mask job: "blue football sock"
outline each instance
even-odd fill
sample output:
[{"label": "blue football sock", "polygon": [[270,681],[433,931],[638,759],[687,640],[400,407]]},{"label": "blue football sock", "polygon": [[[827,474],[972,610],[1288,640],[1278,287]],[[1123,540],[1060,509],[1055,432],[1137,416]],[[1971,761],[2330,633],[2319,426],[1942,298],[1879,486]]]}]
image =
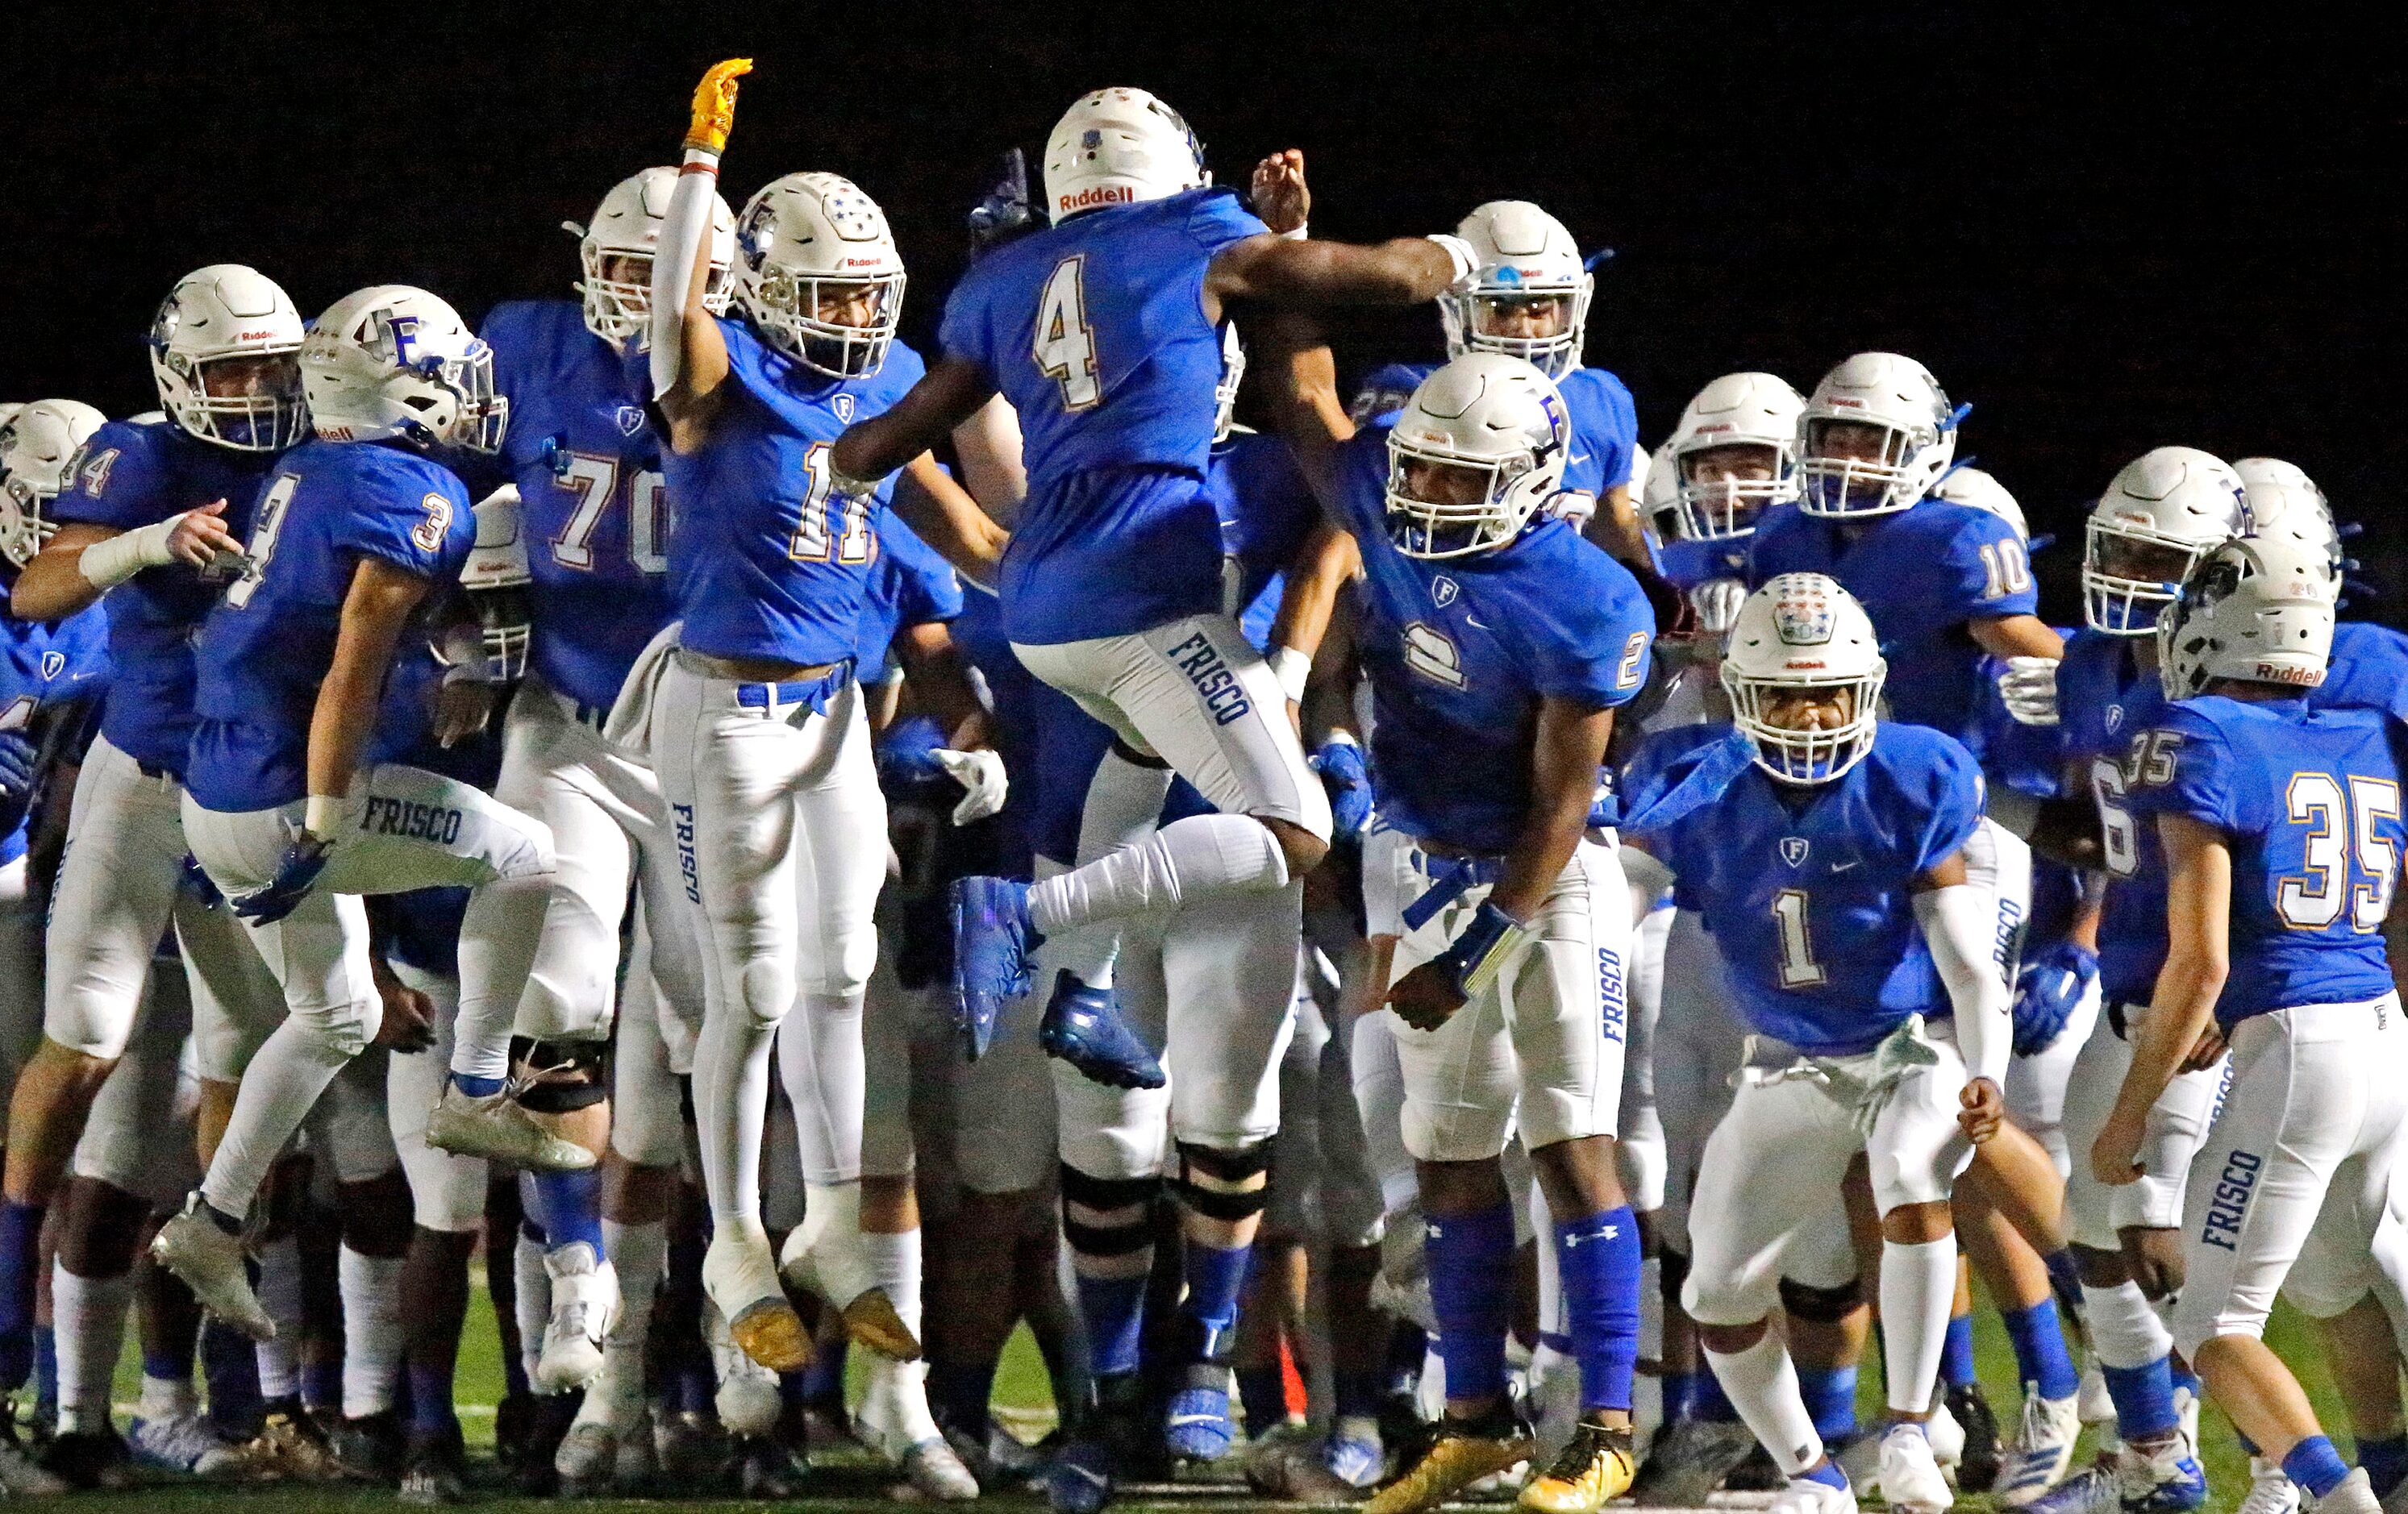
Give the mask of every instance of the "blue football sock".
[{"label": "blue football sock", "polygon": [[842,1403],[846,1368],[849,1353],[849,1338],[841,1336],[826,1347],[816,1350],[810,1362],[797,1375],[802,1401],[814,1403]]},{"label": "blue football sock", "polygon": [[58,1401],[58,1374],[54,1330],[51,1326],[36,1325],[34,1330],[34,1376],[36,1403],[54,1411]]},{"label": "blue football sock", "polygon": [[571,1171],[544,1171],[533,1175],[538,1209],[549,1250],[557,1250],[580,1241],[590,1244],[598,1262],[605,1255],[601,1221],[601,1173],[599,1167]]},{"label": "blue football sock", "polygon": [[208,1394],[208,1417],[220,1433],[237,1442],[256,1435],[264,1409],[254,1343],[220,1321],[209,1317],[204,1321],[200,1339],[200,1362]]},{"label": "blue football sock", "polygon": [[453,1071],[449,1076],[452,1084],[472,1097],[484,1098],[501,1093],[506,1085],[506,1080],[502,1078],[472,1076]]},{"label": "blue football sock", "polygon": [[2399,1435],[2377,1439],[2360,1439],[2355,1447],[2358,1464],[2368,1472],[2371,1484],[2378,1499],[2385,1497],[2408,1478],[2408,1432]]},{"label": "blue football sock", "polygon": [[408,1403],[408,1423],[412,1437],[448,1437],[458,1434],[459,1426],[453,1402],[452,1363],[446,1362],[440,1365],[414,1361],[407,1366],[406,1377]]},{"label": "blue football sock", "polygon": [[1837,1489],[1845,1490],[1848,1486],[1847,1478],[1835,1461],[1827,1458],[1822,1464],[1802,1474],[1803,1478]]},{"label": "blue football sock", "polygon": [[0,1200],[0,1392],[12,1393],[24,1386],[33,1370],[36,1291],[39,1268],[38,1242],[47,1207]]},{"label": "blue football sock", "polygon": [[1250,1439],[1257,1437],[1286,1421],[1288,1409],[1283,1371],[1275,1364],[1268,1366],[1244,1368],[1235,1374],[1247,1433]]},{"label": "blue football sock", "polygon": [[2055,1300],[2045,1298],[2023,1309],[2001,1312],[2001,1318],[2015,1355],[2022,1382],[2037,1384],[2041,1397],[2057,1401],[2073,1395],[2079,1390],[2080,1375],[2068,1353]]},{"label": "blue football sock", "polygon": [[2350,1469],[2328,1437],[2319,1434],[2300,1440],[2282,1461],[2283,1471],[2293,1481],[2318,1499],[2331,1493],[2348,1476]]},{"label": "blue football sock", "polygon": [[2170,1363],[2171,1378],[2173,1389],[2179,1392],[2188,1392],[2195,1399],[2204,1397],[2201,1381],[2188,1364],[2177,1358],[2171,1358]]},{"label": "blue football sock", "polygon": [[2173,1388],[2169,1358],[2162,1357],[2139,1368],[2123,1368],[2102,1365],[2102,1377],[2116,1411],[2117,1433],[2127,1441],[2143,1440],[2170,1433],[2178,1427],[2179,1420],[2172,1395]]},{"label": "blue football sock", "polygon": [[1075,1278],[1080,1312],[1087,1328],[1092,1370],[1099,1377],[1116,1377],[1138,1371],[1144,1299],[1148,1279],[1143,1274],[1126,1278],[1096,1278],[1080,1272]]},{"label": "blue football sock", "polygon": [[315,1412],[339,1412],[342,1397],[342,1363],[338,1356],[331,1360],[312,1360],[304,1363],[301,1372],[302,1397],[305,1407]]},{"label": "blue football sock", "polygon": [[1637,1355],[1642,1258],[1634,1212],[1626,1205],[1601,1214],[1556,1225],[1555,1244],[1570,1345],[1580,1363],[1582,1409],[1629,1410]]},{"label": "blue football sock", "polygon": [[1800,1393],[1817,1434],[1827,1447],[1839,1446],[1856,1435],[1857,1429],[1856,1405],[1858,1373],[1854,1365],[1828,1368],[1811,1368],[1799,1365],[1796,1369]]},{"label": "blue football sock", "polygon": [[1949,1387],[1967,1387],[1976,1382],[1971,1320],[1969,1315],[1952,1317],[1944,1339],[1940,1370],[1941,1382]]},{"label": "blue football sock", "polygon": [[997,1364],[995,1361],[967,1363],[931,1360],[928,1383],[933,1407],[951,1425],[981,1435],[987,1422]]},{"label": "blue football sock", "polygon": [[1426,1215],[1426,1253],[1434,1310],[1440,1328],[1439,1350],[1445,1365],[1445,1391],[1451,1400],[1483,1399],[1503,1393],[1505,1384],[1505,1343],[1509,1325],[1515,1245],[1512,1209],[1500,1203],[1491,1208],[1462,1215]]},{"label": "blue football sock", "polygon": [[1210,1247],[1189,1238],[1182,1250],[1187,1292],[1182,1309],[1206,1329],[1208,1343],[1215,1354],[1226,1357],[1238,1315],[1240,1301],[1250,1269],[1252,1246],[1231,1249]]}]

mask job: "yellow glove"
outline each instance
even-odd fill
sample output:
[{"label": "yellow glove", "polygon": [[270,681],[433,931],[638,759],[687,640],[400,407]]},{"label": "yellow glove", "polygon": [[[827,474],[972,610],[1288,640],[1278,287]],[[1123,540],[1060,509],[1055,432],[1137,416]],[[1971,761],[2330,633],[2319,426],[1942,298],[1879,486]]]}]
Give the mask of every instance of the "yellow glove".
[{"label": "yellow glove", "polygon": [[693,95],[690,124],[683,142],[685,149],[706,150],[715,155],[723,153],[731,129],[738,90],[737,79],[752,69],[750,58],[724,60],[707,70]]}]

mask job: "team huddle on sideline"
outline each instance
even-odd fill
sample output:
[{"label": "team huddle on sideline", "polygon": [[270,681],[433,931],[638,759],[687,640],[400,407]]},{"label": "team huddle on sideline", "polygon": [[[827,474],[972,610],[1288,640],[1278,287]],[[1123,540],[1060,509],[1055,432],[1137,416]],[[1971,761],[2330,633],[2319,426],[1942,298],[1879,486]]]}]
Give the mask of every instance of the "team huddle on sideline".
[{"label": "team huddle on sideline", "polygon": [[[1062,1514],[1096,1514],[1125,1484],[1222,1462],[1267,1495],[1411,1514],[1487,1489],[1545,1514],[1760,1489],[1784,1514],[1947,1509],[1961,1490],[2049,1514],[2178,1514],[2205,1506],[2199,1407],[2214,1397],[2252,1450],[2251,1514],[2408,1506],[2401,1357],[2408,1258],[2390,1184],[2408,1114],[2408,1040],[2386,942],[2408,827],[2400,789],[2408,638],[2339,615],[2344,534],[2298,466],[2162,446],[2117,470],[2086,521],[2079,629],[2041,620],[2022,510],[1957,449],[1968,411],[1909,357],[1857,353],[1801,394],[1763,372],[1708,383],[1651,455],[1621,381],[1582,360],[1593,278],[1570,231],[1526,201],[1482,204],[1451,233],[1356,246],[1312,237],[1300,153],[1216,188],[1186,122],[1141,90],[1087,94],[1053,128],[1035,196],[1016,158],[970,219],[974,250],[925,358],[898,339],[907,273],[880,206],[834,172],[788,173],[733,211],[716,190],[745,60],[700,83],[680,160],[615,185],[580,235],[580,299],[505,303],[477,329],[424,289],[367,287],[308,321],[263,273],[214,264],[175,285],[149,342],[161,411],[119,421],[63,398],[0,411],[0,996],[9,1105],[0,1193],[0,1391],[31,1396],[0,1450],[0,1490],[22,1495],[120,1484],[134,1465],[218,1479],[375,1480],[438,1504],[469,1486],[452,1381],[481,1235],[510,1378],[496,1447],[524,1490],[807,1492],[812,1436],[856,1436],[920,1498],[1034,1489]],[[1342,397],[1320,310],[1435,303],[1448,360],[1377,370]],[[2353,1467],[2261,1335],[2278,1292],[2316,1322],[2352,1421]],[[998,1357],[1024,1322],[1046,1359],[1061,1425],[1032,1447],[991,1414]],[[1971,1276],[2013,1344],[2023,1398],[2002,1425],[1972,1373]],[[121,1433],[111,1382],[137,1300],[141,1402]],[[1858,1421],[1858,1365],[1878,1320],[1881,1415]]]}]

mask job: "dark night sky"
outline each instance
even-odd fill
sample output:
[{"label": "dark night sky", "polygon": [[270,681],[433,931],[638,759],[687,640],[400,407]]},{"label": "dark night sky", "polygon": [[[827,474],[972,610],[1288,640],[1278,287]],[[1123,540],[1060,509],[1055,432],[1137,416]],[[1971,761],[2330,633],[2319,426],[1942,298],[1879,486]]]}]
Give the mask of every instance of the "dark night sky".
[{"label": "dark night sky", "polygon": [[[2310,7],[2258,7],[2244,22],[2151,7],[2067,7],[2060,19],[1992,19],[1969,7],[1796,6],[1747,21],[1731,6],[1094,6],[385,7],[371,28],[293,6],[12,7],[0,136],[14,157],[0,211],[0,396],[74,395],[121,414],[152,404],[138,339],[172,279],[206,261],[249,261],[285,283],[308,316],[369,281],[421,282],[476,318],[500,298],[567,292],[575,250],[557,223],[583,217],[617,177],[672,156],[693,78],[718,55],[753,54],[726,173],[731,201],[780,172],[819,166],[848,173],[886,206],[913,274],[906,328],[926,336],[962,256],[960,219],[994,153],[1041,137],[1075,93],[1107,82],[1153,88],[1196,124],[1224,181],[1277,146],[1308,151],[1322,235],[1365,237],[1443,229],[1481,198],[1532,197],[1615,260],[1602,271],[1587,352],[1630,382],[1651,443],[1704,379],[1737,367],[1769,367],[1803,389],[1848,351],[1884,346],[1920,357],[1973,412],[1964,445],[2020,495],[2038,530],[2078,532],[2078,509],[2130,455],[2166,442],[2291,457],[2371,531],[2359,545],[2397,621],[2408,614],[2408,544],[2393,525],[2403,172],[2402,21],[2348,25]],[[1433,316],[1353,321],[1340,356],[1350,369],[1436,340]],[[2075,553],[2042,559],[2060,590]]]}]

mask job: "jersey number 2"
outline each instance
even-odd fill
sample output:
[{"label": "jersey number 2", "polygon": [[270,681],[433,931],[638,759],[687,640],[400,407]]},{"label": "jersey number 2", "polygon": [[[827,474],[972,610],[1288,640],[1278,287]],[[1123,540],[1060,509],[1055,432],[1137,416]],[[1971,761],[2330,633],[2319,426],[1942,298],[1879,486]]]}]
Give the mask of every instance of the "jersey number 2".
[{"label": "jersey number 2", "polygon": [[[2345,892],[2352,929],[2365,935],[2381,929],[2398,877],[2399,858],[2392,842],[2382,834],[2381,821],[2401,818],[2401,795],[2395,782],[2352,776],[2343,781],[2322,772],[2295,773],[2285,793],[2287,821],[2313,827],[2305,838],[2303,874],[2279,880],[2275,906],[2288,927],[2317,931],[2332,925],[2342,915]],[[2373,881],[2346,888],[2352,859]]]},{"label": "jersey number 2", "polygon": [[1050,274],[1041,293],[1033,345],[1034,358],[1040,371],[1056,380],[1061,389],[1063,408],[1073,411],[1093,407],[1102,398],[1095,338],[1087,318],[1083,299],[1083,254],[1064,259]]}]

